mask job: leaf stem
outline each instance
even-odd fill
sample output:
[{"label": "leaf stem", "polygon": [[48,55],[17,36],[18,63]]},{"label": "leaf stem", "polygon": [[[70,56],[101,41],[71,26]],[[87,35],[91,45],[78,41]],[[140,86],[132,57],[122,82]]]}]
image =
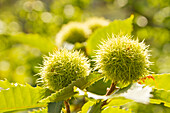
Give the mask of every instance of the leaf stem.
[{"label": "leaf stem", "polygon": [[112,83],[109,89],[106,94],[106,96],[110,95],[116,88],[116,83],[112,82]]},{"label": "leaf stem", "polygon": [[66,110],[67,113],[71,113],[70,108],[69,100],[70,99],[64,101],[64,102]]},{"label": "leaf stem", "polygon": [[[112,94],[112,93],[116,88],[116,84],[118,83],[112,82],[111,86],[110,87],[108,91],[107,89],[106,96],[107,96],[111,94]],[[107,100],[104,100],[101,106],[101,108],[105,105],[107,104]]]}]

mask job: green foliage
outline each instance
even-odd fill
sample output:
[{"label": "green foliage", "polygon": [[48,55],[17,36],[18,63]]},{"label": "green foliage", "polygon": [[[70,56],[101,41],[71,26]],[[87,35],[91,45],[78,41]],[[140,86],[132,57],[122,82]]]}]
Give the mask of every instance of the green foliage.
[{"label": "green foliage", "polygon": [[101,113],[102,110],[100,108],[102,103],[100,102],[102,101],[96,102],[98,101],[87,101],[89,102],[85,103],[83,107],[82,106],[82,110],[81,113]]},{"label": "green foliage", "polygon": [[[170,85],[168,85],[170,77],[170,74],[155,74],[144,76],[138,80],[140,74],[138,72],[143,69],[133,70],[133,75],[139,75],[136,79],[138,83],[124,84],[118,83],[115,88],[114,92],[109,96],[105,96],[112,81],[105,78],[102,71],[95,68],[93,56],[96,55],[96,50],[99,51],[99,45],[103,43],[104,40],[109,40],[112,35],[128,36],[132,35],[135,39],[137,36],[139,40],[145,40],[146,44],[151,46],[150,47],[152,55],[150,61],[155,63],[150,66],[153,73],[170,73],[170,32],[169,34],[170,26],[169,0],[47,0],[0,0],[0,79],[5,79],[4,81],[0,81],[0,112],[22,112],[45,113],[49,112],[54,113],[63,113],[65,108],[63,102],[66,98],[71,106],[71,112],[92,113],[103,113],[107,112],[122,113],[170,113]],[[20,83],[24,84],[28,83],[34,86],[37,76],[32,76],[40,71],[34,67],[42,63],[42,55],[46,54],[56,49],[61,49],[64,45],[68,49],[78,50],[91,58],[90,64],[92,71],[96,72],[84,77],[71,81],[69,85],[55,92],[47,88],[49,87],[33,87],[27,84],[25,85],[17,84]],[[120,69],[118,70],[108,70],[118,72],[119,71],[124,72],[120,77],[127,75],[130,67],[125,65],[116,66],[113,58],[109,60],[114,65]],[[64,72],[63,75],[67,75],[69,69],[75,72],[76,69],[70,68],[66,65],[66,70],[63,65],[62,70],[57,69],[57,72]],[[133,16],[125,20],[116,20],[119,19],[124,19],[133,13]],[[44,99],[45,103],[40,103],[40,99]],[[69,77],[73,77],[73,73],[69,73]],[[108,76],[113,76],[110,72]],[[83,104],[84,104],[81,112],[80,110]],[[64,80],[60,82],[69,82]],[[18,83],[9,83],[8,81]],[[126,49],[130,50],[131,46]],[[105,101],[106,105],[102,106]],[[52,76],[49,80],[53,80]],[[108,64],[106,61],[104,65]],[[139,65],[132,65],[135,67]],[[109,20],[115,20],[112,22]],[[127,60],[125,57],[123,60]],[[101,18],[95,17],[100,16]]]},{"label": "green foliage", "polygon": [[89,113],[101,113],[101,109],[100,108],[102,103],[100,102],[101,101],[97,102],[91,106],[89,107],[88,112]]},{"label": "green foliage", "polygon": [[[169,30],[168,30],[164,28],[154,27],[150,27],[148,26],[144,28],[140,28],[136,33],[136,34],[139,38],[140,39],[142,40],[145,39],[145,41],[149,43],[151,46],[151,47],[158,48],[160,49],[164,44],[170,41],[169,36],[170,38]],[[153,41],[150,41],[151,40]]]},{"label": "green foliage", "polygon": [[95,104],[97,102],[93,101],[88,101],[88,102],[84,104],[82,108],[81,113],[88,113],[89,108]]},{"label": "green foliage", "polygon": [[[148,102],[150,97],[152,97],[152,95],[150,94],[152,90],[149,90],[151,89],[147,87],[143,87],[143,85],[136,84],[130,85],[124,88],[118,90],[113,93],[109,96],[105,96],[95,95],[88,92],[83,93],[86,95],[88,95],[89,99],[91,97],[95,99],[97,99],[92,101],[86,102],[88,103],[84,105],[82,109],[82,110],[86,111],[91,108],[89,107],[93,105],[94,105],[96,100],[98,99],[103,100],[108,99],[108,104],[107,104],[102,107],[102,111],[103,113],[107,109],[111,112],[110,110],[113,108],[113,109],[117,107],[117,112],[122,110],[126,108],[124,105],[128,105],[127,106],[133,102],[134,101],[144,103]],[[123,111],[126,112],[131,112],[131,110],[127,110],[129,111]]]},{"label": "green foliage", "polygon": [[170,107],[170,90],[166,91],[167,90],[154,89],[153,93],[152,91],[153,96],[151,100],[151,103],[156,103],[157,104],[164,103],[165,106]]},{"label": "green foliage", "polygon": [[[34,88],[27,84],[26,85],[22,85],[15,83],[10,85],[8,81],[0,81],[1,86],[0,87],[3,89],[0,89],[0,95],[1,99],[0,106],[0,112],[10,111],[26,109],[31,108],[44,107],[47,105],[44,103],[38,103],[38,102],[41,98],[41,92],[43,89],[39,87]],[[7,87],[8,85],[8,89]]]},{"label": "green foliage", "polygon": [[[145,98],[149,98],[147,97],[143,96],[148,94],[146,94],[147,87],[143,87],[142,90],[138,90],[141,89],[138,85],[134,87],[133,85],[131,86],[130,84],[131,87],[128,86],[127,88],[117,91],[113,94],[107,97],[105,96],[103,96],[95,95],[87,92],[83,93],[89,96],[87,97],[91,97],[95,99],[109,99],[108,104],[102,107],[102,109],[105,109],[101,111],[104,112],[107,108],[110,112],[110,109],[117,107],[133,109],[131,110],[136,112],[134,113],[141,113],[138,111],[143,111],[148,110],[144,108],[146,107],[149,108],[149,106],[153,108],[151,109],[155,109],[160,106],[162,106],[163,107],[159,109],[164,109],[165,113],[167,112],[169,108],[168,108],[170,104],[169,103],[169,91],[154,89],[153,90],[151,94],[152,94],[152,96],[147,95],[150,97],[151,97],[149,102],[153,104],[140,104],[132,102],[132,101],[134,97],[134,101],[135,101],[139,102],[136,100],[138,98],[142,98],[140,99],[145,100]],[[95,101],[89,101],[83,106],[82,111],[84,111],[83,113],[89,110],[92,105],[95,105]],[[143,108],[137,107],[137,106],[141,106]],[[162,103],[162,105],[160,105],[158,104]],[[166,106],[168,107],[164,107],[164,105]],[[138,97],[136,99],[135,98],[135,97]],[[132,94],[133,92],[135,94]],[[153,112],[154,113],[153,110],[151,113]],[[131,96],[130,98],[128,97]],[[125,99],[128,98],[130,99]],[[146,110],[141,110],[144,109]],[[158,105],[156,105],[157,103]],[[137,105],[135,106],[133,105]],[[130,112],[129,110],[128,112]],[[150,113],[149,111],[148,113]],[[132,90],[132,93],[131,92]],[[131,107],[132,106],[134,107]],[[121,112],[121,109],[120,110]]]},{"label": "green foliage", "polygon": [[80,52],[75,51],[69,52],[68,50],[64,49],[60,50],[58,50],[56,51],[48,57],[45,57],[45,59],[43,63],[43,67],[41,68],[41,72],[39,73],[41,76],[42,81],[37,81],[39,82],[43,82],[44,86],[50,89],[50,90],[57,91],[67,86],[72,82],[77,80],[79,78],[84,77],[89,75],[90,69],[90,65],[87,60],[87,59],[84,55],[79,53]]},{"label": "green foliage", "polygon": [[156,104],[164,103],[164,105],[169,107],[170,105],[170,97],[169,99],[170,91],[170,86],[166,83],[169,81],[170,75],[170,74],[152,74],[152,76],[150,76],[147,78],[143,80],[143,83],[154,88],[153,92],[152,93],[153,97],[151,98],[150,102]]},{"label": "green foliage", "polygon": [[98,47],[98,45],[102,43],[100,42],[107,39],[107,38],[111,38],[107,36],[109,36],[121,34],[122,35],[128,35],[126,34],[130,35],[133,29],[132,23],[134,16],[132,15],[131,17],[125,20],[115,20],[112,22],[107,26],[97,30],[91,35],[87,41],[87,46],[86,50],[88,54],[88,55],[93,56],[91,55],[95,55],[95,50],[96,50],[100,49]]},{"label": "green foliage", "polygon": [[170,109],[169,107],[166,107],[162,104],[156,105],[158,104],[144,104],[132,102],[133,103],[129,103],[126,105],[124,105],[124,107],[132,110],[132,112],[137,113],[169,113]]},{"label": "green foliage", "polygon": [[104,78],[102,79],[101,79],[93,84],[87,88],[88,91],[99,95],[104,95],[105,94],[108,87],[110,87],[111,83],[111,81],[110,80],[106,82],[105,80],[104,82]]},{"label": "green foliage", "polygon": [[131,112],[130,110],[126,111],[123,109],[121,109],[115,106],[118,106],[123,105],[128,102],[130,102],[132,101],[124,98],[122,98],[118,97],[120,98],[115,98],[107,105],[105,105],[101,110],[101,106],[102,102],[100,100],[99,102],[93,101],[89,101],[83,105],[85,106],[82,107],[82,109],[81,113],[108,113],[106,112],[110,113],[114,113],[112,112],[117,113],[131,113]]},{"label": "green foliage", "polygon": [[109,106],[118,106],[116,107],[121,106],[125,104],[133,101],[134,100],[127,99],[123,97],[115,97],[117,98],[113,98],[108,101],[110,101],[107,105],[103,106],[105,108]]},{"label": "green foliage", "polygon": [[170,85],[166,83],[168,83],[170,79],[170,74],[169,73],[167,74],[152,74],[152,75],[154,79],[150,78],[149,78],[145,80],[144,79],[144,84],[149,85],[147,86],[151,86],[158,89],[170,90]]},{"label": "green foliage", "polygon": [[132,40],[131,37],[125,36],[112,36],[112,38],[107,40],[108,41],[103,42],[103,44],[99,46],[99,50],[97,52],[97,58],[96,60],[98,68],[101,69],[102,73],[106,76],[106,78],[111,80],[115,82],[127,83],[129,82],[136,81],[141,77],[147,75],[149,72],[149,67],[150,63],[148,57],[149,59],[148,47],[143,43],[139,43],[138,40]]},{"label": "green foliage", "polygon": [[86,88],[92,84],[96,81],[102,78],[104,76],[100,74],[96,74],[94,73],[92,74],[88,75],[90,76],[83,77],[75,81],[66,87],[62,89],[61,89],[58,91],[52,94],[46,98],[45,97],[42,101],[41,99],[41,102],[55,102],[67,99],[77,93],[78,92],[75,92],[73,88],[74,88],[74,86],[78,87],[78,88],[82,89]]},{"label": "green foliage", "polygon": [[28,83],[32,85],[35,85],[35,77],[32,76],[37,73],[38,73],[39,69],[35,67],[42,62],[42,57],[43,51],[42,53],[39,49],[26,45],[16,42],[10,40],[10,37],[5,37],[6,39],[10,41],[10,43],[6,49],[0,52],[0,79],[2,79],[6,78],[8,81],[13,82],[22,83],[20,84]]},{"label": "green foliage", "polygon": [[106,108],[100,113],[114,113],[112,112],[117,113],[133,113],[129,110],[120,109],[116,107],[117,108],[113,107],[110,106]]}]

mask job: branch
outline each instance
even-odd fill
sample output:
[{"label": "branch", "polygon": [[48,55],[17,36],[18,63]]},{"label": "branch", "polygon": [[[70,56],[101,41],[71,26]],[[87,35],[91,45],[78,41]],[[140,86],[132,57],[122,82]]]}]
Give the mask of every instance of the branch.
[{"label": "branch", "polygon": [[[113,94],[112,93],[116,88],[117,90],[116,85],[117,83],[112,82],[111,86],[110,86],[109,90],[107,90],[106,96],[111,95],[109,94]],[[103,101],[103,104],[101,106],[101,108],[105,105],[107,104],[107,100]]]},{"label": "branch", "polygon": [[71,113],[70,109],[70,105],[68,101],[69,100],[65,100],[64,102],[66,110],[67,113]]}]

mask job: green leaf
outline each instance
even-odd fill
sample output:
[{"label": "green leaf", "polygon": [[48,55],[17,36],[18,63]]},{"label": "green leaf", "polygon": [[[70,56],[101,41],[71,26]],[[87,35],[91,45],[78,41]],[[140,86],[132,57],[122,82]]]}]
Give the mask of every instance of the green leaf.
[{"label": "green leaf", "polygon": [[26,44],[33,47],[37,48],[42,52],[46,53],[50,52],[55,48],[56,48],[55,44],[48,38],[41,37],[40,35],[36,34],[27,34],[21,33],[23,34],[11,35],[10,34],[10,39],[16,42],[23,43],[21,44]]},{"label": "green leaf", "polygon": [[122,107],[124,108],[128,109],[127,108],[132,110],[133,112],[134,113],[169,113],[170,109],[170,108],[166,107],[162,104],[157,105],[159,104],[145,104],[133,102],[129,102],[131,103],[128,103]]},{"label": "green leaf", "polygon": [[127,112],[127,110],[116,108],[118,107],[114,108],[116,107],[113,107],[110,106],[106,108],[100,113],[132,113],[129,109]]},{"label": "green leaf", "polygon": [[94,105],[96,102],[94,101],[89,101],[83,105],[81,113],[87,113],[90,107]]},{"label": "green leaf", "polygon": [[134,100],[127,99],[123,97],[118,97],[114,98],[108,101],[110,102],[106,105],[102,107],[115,106],[121,106],[129,102],[132,102]]},{"label": "green leaf", "polygon": [[63,102],[64,101],[58,101],[60,102],[55,103],[57,102],[48,103],[48,113],[61,113]]},{"label": "green leaf", "polygon": [[[0,112],[10,111],[19,110],[30,108],[43,107],[47,106],[46,105],[45,103],[38,103],[38,102],[41,98],[41,94],[42,88],[38,87],[33,87],[28,84],[24,85],[16,84],[18,83],[13,84],[12,83],[10,87],[8,81],[4,81],[4,83],[3,82],[2,80],[0,83],[3,84],[7,84],[5,87],[2,88],[8,88],[6,89],[1,89],[0,92]],[[6,87],[9,86],[9,88]]]},{"label": "green leaf", "polygon": [[106,91],[109,86],[110,88],[111,82],[111,80],[105,81],[104,82],[104,78],[101,79],[93,84],[87,88],[88,91],[99,95],[103,95],[106,94]]},{"label": "green leaf", "polygon": [[164,103],[165,106],[170,107],[170,90],[166,90],[154,89],[153,93],[152,91],[153,96],[150,101],[152,103],[161,104],[159,103]]},{"label": "green leaf", "polygon": [[169,83],[170,77],[170,73],[167,74],[152,74],[152,76],[153,76],[155,80],[151,79],[146,79],[144,84],[151,86],[155,87],[153,88],[161,89],[170,90],[170,84],[166,84]]},{"label": "green leaf", "polygon": [[78,92],[74,92],[73,87],[75,86],[81,89],[87,88],[89,86],[95,82],[103,77],[103,75],[101,74],[97,74],[93,73],[89,75],[90,76],[83,77],[75,81],[68,86],[60,90],[55,93],[52,94],[46,98],[43,99],[39,102],[54,102],[61,101],[67,99],[77,93]]},{"label": "green leaf", "polygon": [[101,113],[101,108],[102,102],[100,101],[97,102],[97,100],[93,101],[89,101],[83,105],[81,113]]},{"label": "green leaf", "polygon": [[120,34],[121,35],[130,35],[133,30],[133,28],[132,24],[134,16],[132,15],[131,17],[125,20],[115,20],[112,22],[107,26],[97,30],[91,35],[87,41],[87,44],[86,48],[88,55],[93,56],[91,55],[95,55],[95,51],[93,50],[98,50],[98,46],[101,42],[102,41],[107,39],[111,37],[113,34],[116,35]]},{"label": "green leaf", "polygon": [[[152,74],[153,78],[151,76],[145,77],[147,78],[145,79],[144,80],[144,84],[155,88],[152,93],[153,95],[154,96],[150,99],[150,103],[161,104],[159,103],[164,103],[166,107],[167,106],[170,107],[170,85],[166,83],[168,83],[170,79],[170,74],[168,73],[166,74]],[[151,78],[149,79],[148,77],[149,77]]]},{"label": "green leaf", "polygon": [[88,113],[101,113],[101,108],[102,102],[101,101],[96,103],[92,106],[90,107],[89,108],[87,112]]}]

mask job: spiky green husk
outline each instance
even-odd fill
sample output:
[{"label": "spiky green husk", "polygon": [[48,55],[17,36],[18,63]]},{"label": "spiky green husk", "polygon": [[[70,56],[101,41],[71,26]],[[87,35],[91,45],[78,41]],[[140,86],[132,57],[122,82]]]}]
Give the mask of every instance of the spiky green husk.
[{"label": "spiky green husk", "polygon": [[68,86],[71,82],[76,80],[77,79],[88,75],[90,71],[90,66],[87,59],[84,55],[79,53],[80,52],[75,51],[69,52],[68,50],[64,49],[60,50],[58,50],[54,52],[55,53],[49,55],[49,57],[45,57],[45,59],[43,63],[43,66],[40,73],[41,77],[44,82],[44,85],[50,89],[51,90],[56,91],[63,88],[64,87]]},{"label": "spiky green husk", "polygon": [[89,18],[85,23],[92,31],[93,32],[97,29],[108,25],[110,22],[110,21],[103,18],[93,17],[94,18]]},{"label": "spiky green husk", "polygon": [[148,46],[146,46],[143,42],[139,43],[138,40],[132,40],[131,37],[125,36],[113,36],[113,37],[104,42],[98,47],[100,48],[98,52],[97,53],[97,64],[98,66],[106,77],[108,79],[110,79],[114,81],[115,82],[127,83],[138,80],[139,78],[144,76],[148,74],[149,72],[149,65],[151,64],[149,61]]},{"label": "spiky green husk", "polygon": [[91,32],[91,31],[88,27],[81,23],[75,22],[71,22],[63,26],[59,32],[56,36],[56,42],[57,46],[61,46],[64,41],[66,41],[70,43],[74,43],[73,44],[77,42],[81,42],[79,43],[86,41]]}]

